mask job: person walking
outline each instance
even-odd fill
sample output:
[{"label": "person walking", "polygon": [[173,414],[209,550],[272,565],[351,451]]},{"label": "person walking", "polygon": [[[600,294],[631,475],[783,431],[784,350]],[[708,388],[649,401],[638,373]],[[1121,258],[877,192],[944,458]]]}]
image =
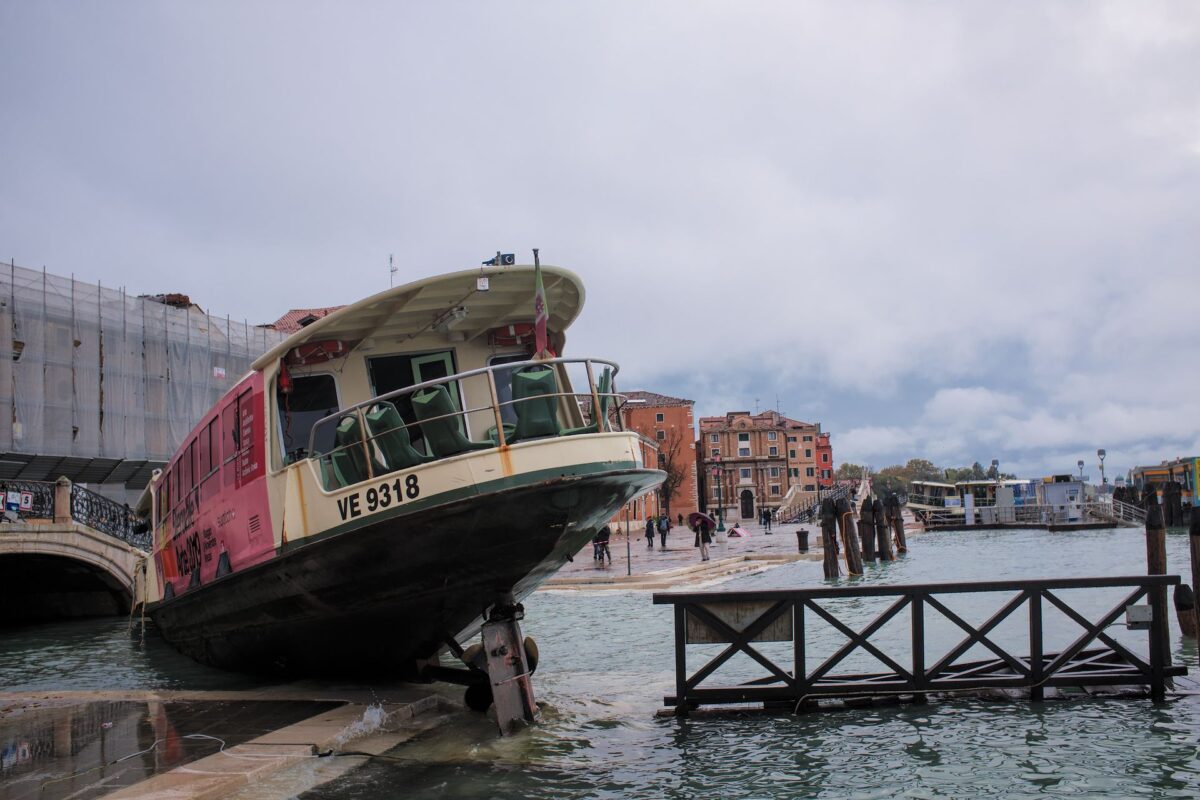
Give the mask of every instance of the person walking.
[{"label": "person walking", "polygon": [[653,545],[655,529],[654,521],[652,517],[647,517],[646,522],[646,527],[645,536],[647,540],[648,549],[653,549]]},{"label": "person walking", "polygon": [[696,530],[700,543],[700,549],[703,562],[710,560],[709,551],[709,545],[712,541],[710,528],[707,522],[703,520],[698,520]]},{"label": "person walking", "polygon": [[679,527],[682,527],[684,524],[683,516],[680,512],[677,516],[677,522]]},{"label": "person walking", "polygon": [[658,529],[660,536],[660,549],[666,549],[666,542],[669,529],[669,520],[665,515],[661,515],[658,520]]},{"label": "person walking", "polygon": [[596,552],[596,557],[602,567],[605,561],[606,555],[608,563],[612,564],[612,558],[609,543],[611,536],[611,528],[606,523],[598,532],[594,541]]}]

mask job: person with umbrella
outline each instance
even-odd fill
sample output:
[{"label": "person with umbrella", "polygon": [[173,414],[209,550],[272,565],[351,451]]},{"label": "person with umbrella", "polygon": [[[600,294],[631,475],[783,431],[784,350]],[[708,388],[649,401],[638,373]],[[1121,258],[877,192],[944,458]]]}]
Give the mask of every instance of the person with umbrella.
[{"label": "person with umbrella", "polygon": [[708,548],[712,541],[711,532],[715,526],[715,521],[707,515],[700,512],[693,512],[689,517],[689,522],[696,535],[696,540],[701,552],[702,561],[710,560]]}]

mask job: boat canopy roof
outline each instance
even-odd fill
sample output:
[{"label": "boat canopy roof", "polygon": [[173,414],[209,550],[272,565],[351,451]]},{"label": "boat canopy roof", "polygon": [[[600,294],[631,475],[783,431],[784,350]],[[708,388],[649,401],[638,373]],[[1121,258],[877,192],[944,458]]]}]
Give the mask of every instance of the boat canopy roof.
[{"label": "boat canopy roof", "polygon": [[[358,342],[371,337],[403,342],[439,326],[452,327],[458,341],[469,341],[499,326],[534,321],[535,268],[532,264],[504,267],[487,267],[440,275],[389,289],[339,309],[303,328],[259,357],[251,366],[258,371],[282,357],[295,347],[310,342],[335,340]],[[549,316],[547,329],[563,332],[576,319],[584,303],[585,293],[580,276],[563,268],[543,265],[541,270]],[[488,278],[488,289],[480,290],[476,282],[482,277]]]},{"label": "boat canopy roof", "polygon": [[919,480],[912,480],[911,485],[916,485],[930,487],[939,487],[953,490],[956,488],[955,485],[947,483],[933,481]]},{"label": "boat canopy roof", "polygon": [[1009,486],[1029,484],[1035,482],[1028,479],[1006,479],[1002,480],[986,479],[980,479],[978,480],[961,481],[956,484],[958,486],[993,486],[998,485]]}]

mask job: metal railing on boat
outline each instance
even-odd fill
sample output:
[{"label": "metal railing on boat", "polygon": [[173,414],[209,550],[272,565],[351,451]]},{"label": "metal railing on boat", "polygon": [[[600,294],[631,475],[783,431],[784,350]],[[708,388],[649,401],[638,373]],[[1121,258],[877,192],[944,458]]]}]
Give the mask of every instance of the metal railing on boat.
[{"label": "metal railing on boat", "polygon": [[[307,458],[318,460],[325,490],[332,490],[411,467],[474,450],[491,449],[530,439],[625,430],[618,410],[625,398],[615,391],[614,380],[620,367],[614,362],[599,358],[557,358],[497,364],[462,372],[388,392],[331,413],[315,423],[310,434]],[[453,397],[466,395],[461,389],[470,378],[486,378],[488,403],[457,407]],[[587,391],[562,391],[562,373],[568,365],[581,365],[587,378]],[[467,438],[470,416],[491,413],[486,442]],[[532,394],[513,398],[516,377],[542,372]],[[417,414],[414,401],[430,397],[428,407],[439,413]],[[505,419],[504,410],[512,409],[516,422]],[[506,386],[510,399],[501,399],[501,385]],[[397,402],[412,410],[406,416]],[[582,424],[563,426],[563,420]],[[498,374],[509,383],[497,383]],[[570,419],[577,408],[579,420]]]}]

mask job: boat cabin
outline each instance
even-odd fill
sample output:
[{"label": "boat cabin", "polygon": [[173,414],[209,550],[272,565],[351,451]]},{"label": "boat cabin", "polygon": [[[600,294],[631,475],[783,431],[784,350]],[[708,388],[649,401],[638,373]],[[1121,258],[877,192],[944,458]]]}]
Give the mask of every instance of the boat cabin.
[{"label": "boat cabin", "polygon": [[540,269],[548,315],[546,351],[535,353],[534,267],[487,267],[431,278],[377,294],[318,318],[253,362],[252,370],[205,415],[145,495],[155,531],[155,566],[165,598],[273,556],[292,545],[407,503],[520,482],[525,476],[564,475],[588,465],[643,467],[636,435],[623,433],[617,412],[616,363],[599,359],[564,357],[565,332],[581,310],[585,292],[577,276],[563,268]]},{"label": "boat cabin", "polygon": [[907,505],[916,508],[938,509],[959,507],[960,503],[957,489],[954,484],[930,481],[919,481],[911,481],[909,488]]}]

